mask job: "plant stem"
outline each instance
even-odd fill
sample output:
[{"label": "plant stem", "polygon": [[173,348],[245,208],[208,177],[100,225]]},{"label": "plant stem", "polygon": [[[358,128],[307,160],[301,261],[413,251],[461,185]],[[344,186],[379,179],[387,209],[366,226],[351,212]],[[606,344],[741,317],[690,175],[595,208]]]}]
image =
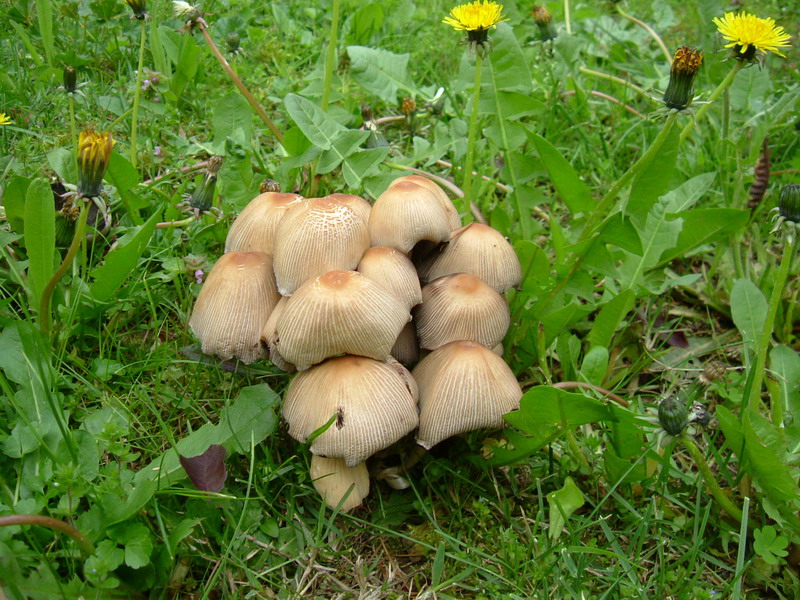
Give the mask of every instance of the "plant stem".
[{"label": "plant stem", "polygon": [[68,94],[70,117],[71,137],[73,149],[73,164],[77,170],[78,144],[78,139],[75,118],[73,94]]},{"label": "plant stem", "polygon": [[323,93],[321,101],[321,107],[323,111],[327,112],[330,96],[338,36],[338,30],[340,10],[340,0],[333,0],[331,21],[332,20],[328,47],[326,55],[323,88]]},{"label": "plant stem", "polygon": [[663,41],[657,33],[657,32],[644,22],[624,12],[621,6],[617,4],[617,10],[620,15],[643,28],[652,37],[659,47],[669,63],[672,63],[672,55],[670,54]]},{"label": "plant stem", "polygon": [[566,33],[570,36],[572,34],[571,23],[569,0],[564,0],[563,5],[564,3],[564,13]]},{"label": "plant stem", "polygon": [[700,107],[692,120],[687,123],[680,135],[679,142],[683,142],[691,132],[695,125],[705,114],[709,109],[713,102],[717,100],[727,88],[729,88],[738,72],[742,69],[746,62],[737,60],[734,66],[728,74],[712,93],[707,102]]},{"label": "plant stem", "polygon": [[137,145],[138,123],[138,112],[141,90],[143,74],[143,67],[146,32],[145,19],[141,19],[141,30],[138,63],[131,121],[131,134],[129,156],[132,165],[135,169],[137,165]]},{"label": "plant stem", "polygon": [[589,69],[581,65],[578,70],[583,74],[617,83],[626,87],[634,91],[643,97],[650,98],[650,95],[642,88],[622,78],[601,72]]},{"label": "plant stem", "polygon": [[742,511],[737,507],[733,503],[727,496],[718,483],[708,464],[697,446],[684,435],[678,438],[684,444],[699,470],[712,496],[718,505],[726,512],[737,521],[741,523],[743,516]]},{"label": "plant stem", "polygon": [[745,395],[742,400],[741,415],[751,402],[756,403],[760,397],[764,371],[769,345],[774,329],[774,321],[796,248],[794,232],[784,234],[784,250],[780,265],[775,277],[774,283],[768,306],[768,310],[757,348],[756,359],[754,366],[754,376],[749,395]]},{"label": "plant stem", "polygon": [[482,65],[483,60],[482,47],[477,47],[475,55],[475,71],[471,110],[468,128],[468,140],[465,161],[463,185],[464,198],[463,209],[466,221],[469,222],[470,204],[473,200],[473,190],[472,192],[473,178],[472,171],[474,160],[474,152],[476,137],[479,108]]},{"label": "plant stem", "polygon": [[283,140],[283,135],[266,113],[252,94],[233,70],[214,42],[209,33],[205,24],[198,22],[198,27],[204,37],[212,52],[227,74],[251,106],[281,144]]},{"label": "plant stem", "polygon": [[40,300],[39,315],[39,323],[40,329],[44,335],[50,336],[51,332],[51,325],[50,304],[52,295],[55,288],[58,283],[68,270],[85,236],[85,232],[88,214],[88,209],[89,201],[80,197],[79,201],[83,203],[82,204],[79,216],[72,241],[68,250],[61,263],[45,286]]},{"label": "plant stem", "polygon": [[15,514],[0,517],[0,527],[20,525],[37,525],[60,531],[68,535],[74,539],[84,554],[91,557],[95,552],[95,548],[89,539],[81,532],[64,521],[47,516],[27,514]]}]

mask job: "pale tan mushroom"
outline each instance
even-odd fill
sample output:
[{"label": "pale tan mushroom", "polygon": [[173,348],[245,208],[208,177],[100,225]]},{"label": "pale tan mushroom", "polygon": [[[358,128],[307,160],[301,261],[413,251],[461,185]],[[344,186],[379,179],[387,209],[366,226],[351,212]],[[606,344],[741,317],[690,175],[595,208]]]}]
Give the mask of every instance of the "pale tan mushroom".
[{"label": "pale tan mushroom", "polygon": [[420,267],[420,276],[425,282],[455,273],[468,273],[477,277],[502,294],[508,289],[519,284],[522,277],[520,262],[514,250],[505,238],[500,233],[489,226],[478,223],[472,223],[452,233],[450,240],[433,259]]},{"label": "pale tan mushroom", "polygon": [[389,446],[414,429],[418,424],[416,385],[410,375],[399,363],[389,364],[364,357],[350,355],[331,359],[298,374],[292,381],[286,393],[282,414],[289,426],[289,435],[303,443],[311,434],[332,420],[331,425],[313,440],[310,447],[312,453],[322,456],[343,458],[348,466],[354,466],[378,451]]},{"label": "pale tan mushroom", "polygon": [[266,347],[268,352],[268,357],[273,364],[283,371],[291,373],[297,371],[294,365],[284,360],[277,348],[278,344],[276,327],[278,319],[282,314],[288,301],[287,297],[280,297],[280,299],[272,311],[268,319],[261,332],[261,340]]},{"label": "pale tan mushroom", "polygon": [[414,246],[422,240],[437,242],[448,241],[452,228],[451,216],[437,195],[428,188],[413,181],[404,180],[393,184],[377,198],[370,214],[369,227],[370,238],[372,246],[385,246],[397,249],[408,255]]},{"label": "pale tan mushroom", "polygon": [[213,267],[202,287],[188,325],[200,341],[203,353],[215,355],[227,360],[235,357],[248,364],[262,357],[264,352],[260,342],[261,330],[279,299],[272,271],[272,258],[268,254],[257,252],[232,252],[223,255]]},{"label": "pale tan mushroom", "polygon": [[409,366],[414,364],[420,359],[420,348],[416,332],[416,327],[413,320],[404,326],[400,333],[391,350],[391,356],[405,366]]},{"label": "pale tan mushroom", "polygon": [[472,342],[458,341],[446,345],[432,352],[422,360],[412,373],[419,386],[420,423],[416,442],[426,449],[453,435],[478,429],[503,427],[503,415],[518,408],[522,392],[514,375],[501,357],[482,345]]},{"label": "pale tan mushroom", "polygon": [[261,194],[249,202],[232,224],[227,236],[225,246],[225,252],[240,251],[257,251],[272,254],[273,250],[273,240],[278,224],[290,206],[303,198],[298,194],[267,192]]},{"label": "pale tan mushroom", "polygon": [[416,305],[422,302],[422,297],[420,285],[416,270],[409,258],[396,249],[385,247],[372,247],[366,251],[358,265],[356,270],[377,283],[396,297],[410,310]]},{"label": "pale tan mushroom", "polygon": [[476,277],[468,274],[462,273],[439,278],[426,285],[422,290],[423,302],[416,310],[415,319],[420,347],[433,350],[451,341],[464,340],[474,341],[490,348],[495,346],[503,340],[510,323],[510,313],[505,299],[496,291]]},{"label": "pale tan mushroom", "polygon": [[341,193],[335,193],[330,195],[327,197],[338,201],[354,210],[358,214],[361,216],[365,223],[368,223],[372,205],[365,199],[356,195]]},{"label": "pale tan mushroom", "polygon": [[390,183],[389,187],[405,182],[411,182],[426,188],[434,194],[445,209],[448,215],[451,230],[455,230],[461,227],[461,222],[458,211],[444,190],[435,182],[425,177],[417,175],[410,175],[397,178]]},{"label": "pale tan mushroom", "polygon": [[342,512],[347,512],[361,505],[363,499],[369,494],[370,484],[369,474],[366,465],[362,462],[352,467],[347,466],[341,458],[329,458],[313,455],[311,459],[310,474],[314,486],[327,505],[333,508],[339,507]]},{"label": "pale tan mushroom", "polygon": [[353,270],[369,246],[369,236],[366,224],[357,208],[353,208],[352,202],[323,197],[304,200],[291,206],[277,227],[273,246],[274,268],[279,292],[285,296],[290,296],[306,281],[335,269]]},{"label": "pale tan mushroom", "polygon": [[327,358],[341,354],[355,354],[386,361],[401,330],[411,318],[409,311],[391,294],[370,279],[356,272],[336,270],[315,278],[302,285],[288,301],[276,324],[276,349],[284,359],[302,370]]}]

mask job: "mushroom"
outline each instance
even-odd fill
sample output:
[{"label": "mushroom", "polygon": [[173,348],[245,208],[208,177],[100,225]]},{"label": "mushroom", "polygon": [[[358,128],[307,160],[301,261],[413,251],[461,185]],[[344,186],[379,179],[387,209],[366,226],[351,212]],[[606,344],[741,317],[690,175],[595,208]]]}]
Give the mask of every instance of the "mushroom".
[{"label": "mushroom", "polygon": [[449,243],[444,246],[434,259],[420,268],[420,277],[426,282],[443,276],[461,272],[476,276],[502,294],[508,289],[520,283],[522,275],[520,262],[514,250],[505,238],[497,231],[489,226],[478,223],[472,223],[452,233]]},{"label": "mushroom", "polygon": [[369,227],[370,238],[372,246],[386,246],[397,249],[408,255],[414,246],[422,240],[437,242],[447,241],[453,228],[452,216],[441,202],[441,198],[427,187],[401,177],[402,181],[393,183],[386,191],[377,198],[370,214]]},{"label": "mushroom", "polygon": [[248,364],[262,357],[264,352],[260,342],[261,330],[279,299],[272,271],[272,258],[268,254],[257,252],[232,252],[223,255],[213,267],[202,287],[189,322],[190,327],[201,343],[203,353],[215,355],[227,360],[235,357]]},{"label": "mushroom", "polygon": [[361,462],[352,467],[347,466],[341,458],[329,458],[313,455],[311,459],[310,474],[314,486],[327,505],[333,508],[339,507],[342,512],[347,512],[361,505],[362,501],[369,493],[370,483],[368,470],[365,463]]},{"label": "mushroom", "polygon": [[416,309],[415,318],[420,347],[433,350],[451,341],[464,340],[474,341],[490,348],[501,342],[510,324],[510,313],[505,300],[500,294],[478,278],[468,274],[460,273],[439,278],[426,285],[422,290],[423,303]]},{"label": "mushroom", "polygon": [[418,276],[413,264],[405,255],[396,249],[385,247],[372,247],[365,252],[356,270],[377,283],[392,294],[406,306],[409,311],[416,305],[422,302],[421,290]]},{"label": "mushroom", "polygon": [[277,320],[275,347],[283,358],[303,370],[329,357],[341,354],[355,354],[386,361],[402,328],[411,318],[409,311],[391,294],[370,279],[358,272],[335,270],[306,282],[289,299],[283,312]]},{"label": "mushroom", "polygon": [[411,182],[426,188],[434,194],[445,209],[448,215],[451,230],[455,230],[461,227],[461,222],[459,214],[456,208],[444,190],[437,184],[433,181],[425,177],[417,175],[410,175],[397,178],[390,183],[389,188],[404,182]]},{"label": "mushroom", "polygon": [[412,320],[404,326],[400,333],[391,350],[391,356],[402,364],[406,366],[412,365],[418,361],[420,357],[420,349],[417,337],[415,324]]},{"label": "mushroom", "polygon": [[273,240],[278,224],[285,214],[289,207],[303,199],[300,195],[287,193],[265,192],[251,200],[234,221],[227,235],[225,246],[225,252],[238,251],[257,251],[272,254],[273,250]]},{"label": "mushroom", "polygon": [[290,296],[307,280],[335,269],[354,269],[369,246],[369,236],[366,224],[358,208],[353,208],[353,202],[329,197],[304,200],[291,206],[277,227],[273,247],[274,267],[278,289],[282,296]]},{"label": "mushroom", "polygon": [[514,375],[501,357],[479,343],[464,341],[455,341],[432,352],[419,363],[412,373],[419,387],[420,423],[417,435],[417,443],[428,450],[441,441],[454,435],[482,428],[501,427],[504,423],[503,414],[519,408],[522,391]]},{"label": "mushroom", "polygon": [[360,216],[361,216],[365,223],[368,223],[372,206],[368,201],[361,197],[356,195],[340,193],[329,194],[327,197],[338,201],[354,210]]},{"label": "mushroom", "polygon": [[418,422],[416,385],[408,372],[398,363],[389,364],[361,356],[347,356],[330,359],[297,375],[287,389],[282,413],[289,426],[289,434],[303,444],[313,433],[330,421],[330,426],[313,440],[310,447],[312,453],[330,458],[342,458],[348,466],[354,466],[378,451],[389,446],[414,429]]},{"label": "mushroom", "polygon": [[288,301],[287,297],[280,297],[280,299],[272,311],[268,319],[261,332],[261,340],[266,345],[269,359],[278,368],[286,372],[292,373],[297,370],[294,365],[285,361],[278,351],[277,346],[277,333],[276,328],[278,319],[282,314]]}]

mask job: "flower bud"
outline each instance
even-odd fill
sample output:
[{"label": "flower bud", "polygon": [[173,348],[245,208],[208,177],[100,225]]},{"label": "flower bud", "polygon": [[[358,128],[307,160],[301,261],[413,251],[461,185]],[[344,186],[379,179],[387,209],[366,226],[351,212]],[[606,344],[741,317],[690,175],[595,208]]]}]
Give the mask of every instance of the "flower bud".
[{"label": "flower bud", "polygon": [[800,223],[800,184],[789,184],[784,186],[781,190],[779,198],[779,215],[786,221],[794,223]]},{"label": "flower bud", "polygon": [[77,91],[77,74],[76,69],[72,66],[69,65],[64,68],[63,73],[63,85],[65,92],[69,94],[73,93]]},{"label": "flower bud", "polygon": [[691,104],[693,92],[693,83],[703,61],[703,56],[701,52],[682,46],[675,52],[671,67],[669,83],[663,98],[665,105],[671,109],[681,110],[686,108]]},{"label": "flower bud", "polygon": [[212,156],[208,161],[204,177],[201,183],[190,198],[189,202],[192,208],[199,212],[207,211],[212,207],[218,172],[222,164],[222,156]]},{"label": "flower bud", "polygon": [[532,14],[535,22],[539,29],[540,37],[541,41],[547,41],[556,38],[556,33],[552,25],[552,18],[548,10],[543,6],[534,6]]},{"label": "flower bud", "polygon": [[679,435],[688,425],[688,411],[684,403],[672,395],[663,399],[659,405],[658,410],[658,419],[661,426],[668,434],[675,436]]},{"label": "flower bud", "polygon": [[92,130],[87,130],[80,133],[77,163],[79,172],[78,192],[86,197],[94,197],[99,196],[102,189],[102,181],[110,160],[111,153],[114,143],[110,132],[97,133]]},{"label": "flower bud", "polygon": [[146,4],[146,0],[125,0],[125,3],[130,7],[133,12],[136,19],[140,20],[144,20],[147,16]]}]

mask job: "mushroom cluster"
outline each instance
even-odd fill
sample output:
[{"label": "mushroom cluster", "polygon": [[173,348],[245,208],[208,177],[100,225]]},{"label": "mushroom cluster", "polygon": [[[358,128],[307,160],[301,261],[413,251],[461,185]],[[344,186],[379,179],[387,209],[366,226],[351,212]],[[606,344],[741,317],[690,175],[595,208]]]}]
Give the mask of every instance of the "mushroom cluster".
[{"label": "mushroom cluster", "polygon": [[455,207],[437,183],[415,175],[394,180],[372,205],[358,196],[337,193],[318,199],[267,191],[254,198],[234,221],[225,243],[225,253],[216,263],[201,290],[189,323],[204,353],[248,363],[267,357],[280,369],[297,373],[286,390],[282,412],[291,436],[311,447],[311,475],[315,487],[327,504],[347,511],[359,505],[369,491],[370,480],[365,460],[416,431],[416,443],[426,450],[450,436],[477,429],[502,426],[504,414],[519,407],[522,390],[502,356],[502,343],[511,319],[503,293],[522,279],[518,258],[505,238],[493,228],[476,222],[462,227]]}]

